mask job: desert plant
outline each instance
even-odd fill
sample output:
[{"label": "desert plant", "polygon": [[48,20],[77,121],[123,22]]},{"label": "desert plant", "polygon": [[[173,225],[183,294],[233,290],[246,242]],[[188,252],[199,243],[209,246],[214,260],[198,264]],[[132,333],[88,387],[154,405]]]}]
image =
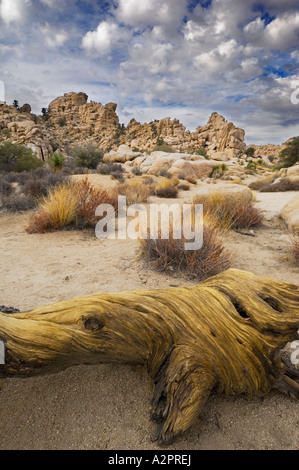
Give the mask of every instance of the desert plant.
[{"label": "desert plant", "polygon": [[190,190],[190,186],[186,184],[182,184],[178,185],[177,189],[181,191],[186,191]]},{"label": "desert plant", "polygon": [[158,270],[164,272],[178,272],[186,274],[188,277],[203,280],[229,268],[230,264],[230,258],[229,254],[225,249],[222,243],[218,238],[216,229],[204,224],[203,231],[203,243],[201,248],[197,250],[186,250],[185,247],[186,240],[183,236],[181,239],[175,239],[171,230],[169,238],[165,239],[161,237],[160,231],[156,240],[149,237],[144,240],[140,240],[141,250],[141,254]]},{"label": "desert plant", "polygon": [[245,168],[245,170],[246,170],[251,173],[255,173],[257,170],[257,162],[255,162],[251,160],[249,161],[248,162]]},{"label": "desert plant", "polygon": [[253,158],[255,153],[255,148],[253,147],[248,147],[245,152],[246,156],[249,158]]},{"label": "desert plant", "polygon": [[134,178],[125,183],[119,185],[118,190],[120,194],[126,196],[127,200],[127,204],[129,205],[146,202],[151,195],[154,194],[154,184],[144,184],[143,180],[136,178]]},{"label": "desert plant", "polygon": [[66,125],[67,123],[65,118],[64,117],[60,117],[57,122],[57,124],[61,127],[67,126]]},{"label": "desert plant", "polygon": [[203,147],[201,147],[193,152],[195,153],[193,154],[203,156],[207,159],[209,159],[208,155],[207,154],[206,149]]},{"label": "desert plant", "polygon": [[258,190],[261,192],[279,192],[294,191],[298,191],[299,189],[299,180],[293,180],[293,181],[286,177],[285,178],[281,178],[277,179],[277,181],[269,179],[270,180],[260,180],[252,182],[249,186],[251,189]]},{"label": "desert plant", "polygon": [[51,168],[55,171],[58,171],[62,169],[64,165],[65,161],[65,159],[62,153],[56,151],[49,156],[49,164]]},{"label": "desert plant", "polygon": [[30,196],[22,194],[13,193],[8,197],[4,197],[2,200],[2,209],[4,209],[9,212],[15,213],[16,212],[21,212],[31,210],[35,208],[36,204],[35,200]]},{"label": "desert plant", "polygon": [[132,172],[133,175],[137,176],[141,176],[142,174],[142,172],[140,168],[138,167],[133,167]]},{"label": "desert plant", "polygon": [[192,201],[196,204],[203,204],[203,213],[205,218],[211,225],[223,230],[246,228],[258,225],[263,221],[263,215],[259,209],[253,206],[252,201],[243,201],[237,202],[224,196],[221,192],[216,192],[207,197],[202,197],[201,195],[197,195]]},{"label": "desert plant", "polygon": [[280,164],[284,167],[289,167],[293,165],[298,162],[299,162],[299,136],[293,138],[286,143],[286,147],[280,152],[279,157]]},{"label": "desert plant", "polygon": [[62,229],[68,227],[75,221],[77,204],[78,200],[72,185],[68,184],[63,184],[51,190],[50,191],[47,197],[43,198],[39,205],[37,212],[32,215],[30,219],[29,225],[26,229],[28,233],[36,233],[34,232],[44,233],[48,231]]},{"label": "desert plant", "polygon": [[167,171],[169,170],[163,169],[159,169],[161,170],[156,170],[155,172],[155,176],[160,177],[158,176],[170,179],[174,176],[172,174]]},{"label": "desert plant", "polygon": [[90,143],[85,146],[77,146],[71,149],[71,153],[74,158],[74,163],[75,167],[84,167],[92,169],[96,169],[98,165],[103,159],[103,154],[102,149],[97,148],[94,144]]},{"label": "desert plant", "polygon": [[105,175],[110,175],[114,173],[124,173],[124,171],[122,165],[118,163],[114,163],[110,162],[111,163],[100,163],[97,168],[98,173]]},{"label": "desert plant", "polygon": [[62,184],[50,190],[48,196],[43,198],[40,202],[36,212],[31,216],[29,225],[26,229],[28,233],[44,233],[50,231],[64,229],[70,227],[78,228],[93,227],[98,220],[95,215],[96,208],[101,204],[110,204],[117,210],[117,193],[109,193],[103,188],[94,188],[86,178],[77,184],[69,183]]},{"label": "desert plant", "polygon": [[174,149],[168,144],[164,142],[163,138],[159,137],[156,142],[156,144],[153,150],[154,151],[160,151],[168,153],[175,153]]},{"label": "desert plant", "polygon": [[32,150],[22,145],[16,144],[9,142],[5,142],[0,145],[0,171],[9,171],[20,172],[33,169],[42,166],[43,162],[37,157],[33,154]]},{"label": "desert plant", "polygon": [[118,195],[116,191],[107,191],[102,187],[93,187],[86,177],[76,185],[74,189],[77,198],[76,217],[76,228],[94,227],[99,219],[95,214],[97,207],[101,204],[109,204],[113,206],[115,212],[117,212],[118,206]]},{"label": "desert plant", "polygon": [[164,188],[156,189],[156,195],[161,198],[177,198],[178,194],[178,188],[176,187],[166,187]]},{"label": "desert plant", "polygon": [[0,181],[0,196],[5,197],[9,196],[13,191],[13,187],[12,187],[11,183],[4,178],[1,178]]}]

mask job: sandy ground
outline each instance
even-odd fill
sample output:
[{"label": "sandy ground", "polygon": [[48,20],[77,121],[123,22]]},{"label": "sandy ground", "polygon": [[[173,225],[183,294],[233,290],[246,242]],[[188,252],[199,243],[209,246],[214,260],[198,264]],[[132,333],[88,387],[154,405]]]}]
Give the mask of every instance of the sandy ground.
[{"label": "sandy ground", "polygon": [[[8,379],[0,383],[0,449],[95,449],[124,450],[161,449],[150,440],[156,427],[149,419],[149,410],[153,387],[152,381],[142,367],[100,365],[75,367],[55,375],[23,379]],[[121,241],[97,240],[91,232],[61,232],[42,235],[29,235],[24,231],[29,214],[16,215],[1,215],[0,220],[0,304],[11,306],[24,310],[76,296],[100,292],[117,292],[125,289],[146,288],[151,289],[192,283],[179,277],[174,278],[154,272],[144,265],[138,258],[138,243],[130,240]],[[299,449],[299,403],[274,391],[265,397],[248,401],[240,397],[225,398],[217,396],[211,397],[198,423],[167,450],[234,449]],[[266,219],[264,225],[255,231],[255,237],[232,233],[224,241],[232,252],[232,267],[248,270],[258,274],[299,284],[299,269],[293,265],[289,255],[290,245],[289,236],[277,218],[280,208],[295,194],[284,193],[280,194],[258,194],[257,204],[264,210]]]}]

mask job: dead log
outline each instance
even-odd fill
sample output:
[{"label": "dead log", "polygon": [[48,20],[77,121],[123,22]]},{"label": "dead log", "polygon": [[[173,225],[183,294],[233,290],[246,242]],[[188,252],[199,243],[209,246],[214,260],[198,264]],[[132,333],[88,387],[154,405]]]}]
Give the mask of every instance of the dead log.
[{"label": "dead log", "polygon": [[103,362],[141,364],[145,365],[156,383],[152,406],[152,417],[158,424],[157,439],[161,442],[171,442],[173,438],[188,429],[198,418],[200,412],[212,391],[228,395],[239,394],[249,397],[264,395],[275,387],[299,397],[299,386],[295,381],[298,375],[289,373],[281,360],[281,351],[287,343],[299,338],[297,331],[299,327],[299,289],[296,285],[260,277],[250,273],[231,269],[196,286],[153,290],[128,291],[115,294],[100,294],[87,296],[39,308],[26,313],[0,314],[0,339],[5,345],[6,353],[5,364],[0,367],[0,376],[26,376],[34,374],[51,373],[79,364],[91,364]]}]

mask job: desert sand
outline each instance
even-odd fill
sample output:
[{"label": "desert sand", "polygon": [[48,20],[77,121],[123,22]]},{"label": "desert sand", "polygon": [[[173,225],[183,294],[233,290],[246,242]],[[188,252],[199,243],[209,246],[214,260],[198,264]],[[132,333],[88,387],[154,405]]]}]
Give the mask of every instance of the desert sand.
[{"label": "desert sand", "polygon": [[[21,379],[7,379],[0,382],[0,449],[52,449],[144,450],[162,449],[150,439],[155,430],[155,424],[150,421],[149,410],[153,387],[153,383],[143,368],[130,366],[99,365],[75,367],[55,375]],[[96,239],[92,231],[69,231],[28,235],[25,230],[30,213],[14,215],[1,215],[0,220],[0,304],[17,308],[23,311],[43,305],[78,296],[100,292],[116,292],[127,289],[160,288],[176,285],[186,285],[194,283],[179,276],[171,276],[154,272],[138,258],[138,242],[130,240],[116,241]],[[240,397],[211,396],[197,424],[173,444],[165,448],[169,450],[274,449],[299,449],[299,402],[273,390],[269,395],[249,401]],[[278,216],[281,208],[295,193],[257,194],[257,205],[265,211],[265,222],[261,227],[254,229],[254,237],[234,232],[225,236],[224,242],[232,253],[232,267],[247,270],[257,274],[299,284],[299,269],[293,265],[290,256],[290,240],[286,230]]]}]

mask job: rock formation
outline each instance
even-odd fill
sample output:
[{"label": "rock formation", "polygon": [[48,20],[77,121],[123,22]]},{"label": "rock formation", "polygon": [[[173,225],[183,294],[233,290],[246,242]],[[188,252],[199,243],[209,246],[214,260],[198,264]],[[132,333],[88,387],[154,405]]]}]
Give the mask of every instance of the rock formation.
[{"label": "rock formation", "polygon": [[64,96],[57,98],[49,104],[49,117],[48,126],[51,126],[51,133],[54,139],[61,145],[68,143],[74,143],[77,139],[81,142],[93,141],[101,147],[104,148],[112,147],[115,143],[116,138],[120,128],[119,119],[116,113],[117,104],[113,103],[109,103],[105,105],[92,101],[88,103],[88,96],[84,93],[66,93]]},{"label": "rock formation", "polygon": [[[140,158],[144,159],[141,153],[160,149],[158,143],[167,145],[171,153],[196,154],[204,154],[212,160],[226,162],[243,155],[246,149],[244,141],[245,131],[237,127],[231,122],[226,121],[224,117],[215,112],[211,114],[206,125],[200,126],[193,132],[186,130],[185,126],[177,119],[166,118],[142,124],[132,119],[127,126],[120,125],[115,103],[109,103],[105,105],[92,101],[88,102],[88,96],[82,92],[78,93],[70,92],[53,100],[42,116],[36,116],[31,113],[31,105],[25,104],[18,109],[13,106],[9,106],[4,103],[0,104],[0,141],[7,140],[28,145],[41,159],[46,160],[55,147],[67,155],[69,146],[80,145],[92,143],[107,152],[107,161],[118,161],[122,163]],[[278,156],[281,146],[254,146],[258,155],[262,155],[268,161],[267,156],[273,155]],[[116,150],[121,146],[125,146],[122,152]]]},{"label": "rock formation", "polygon": [[135,119],[131,120],[126,129],[126,143],[132,147],[148,150],[153,150],[158,139],[162,139],[167,144],[171,146],[176,151],[189,153],[201,149],[205,149],[207,155],[216,160],[226,161],[240,153],[243,153],[246,149],[246,144],[244,143],[245,131],[234,126],[233,122],[227,122],[224,117],[216,113],[212,113],[206,125],[202,127],[198,127],[195,132],[191,133],[176,119],[172,120],[168,118],[143,124],[138,123]]},{"label": "rock formation", "polygon": [[19,110],[13,106],[9,106],[5,104],[0,104],[0,140],[9,140],[20,144],[24,144],[31,148],[43,161],[47,160],[49,154],[52,150],[49,141],[50,137],[49,133],[45,127],[42,120],[35,117],[30,113],[31,109],[30,105],[23,105]]}]

